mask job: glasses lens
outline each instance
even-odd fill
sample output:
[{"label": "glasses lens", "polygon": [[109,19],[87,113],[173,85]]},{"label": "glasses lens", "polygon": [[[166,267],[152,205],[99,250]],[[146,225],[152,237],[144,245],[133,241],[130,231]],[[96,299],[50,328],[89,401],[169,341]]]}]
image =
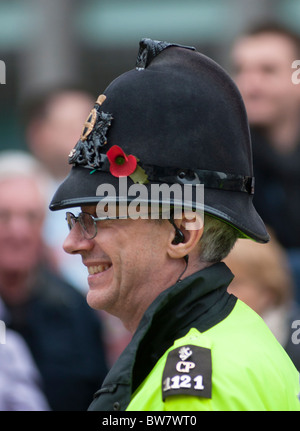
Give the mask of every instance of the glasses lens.
[{"label": "glasses lens", "polygon": [[68,227],[70,231],[73,227],[76,221],[75,215],[70,212],[67,212],[66,215],[66,219],[68,226]]},{"label": "glasses lens", "polygon": [[85,238],[90,239],[94,238],[95,237],[97,232],[96,230],[96,226],[95,222],[93,218],[90,214],[82,212],[83,213],[80,213],[78,217],[80,225],[82,226]]}]

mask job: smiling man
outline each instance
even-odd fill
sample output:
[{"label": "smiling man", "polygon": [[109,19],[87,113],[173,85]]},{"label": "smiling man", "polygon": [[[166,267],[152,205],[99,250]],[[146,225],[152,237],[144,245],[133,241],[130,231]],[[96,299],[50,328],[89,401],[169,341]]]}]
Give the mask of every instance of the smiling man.
[{"label": "smiling man", "polygon": [[[203,230],[185,231],[182,227],[185,237],[185,242],[180,245],[173,244],[174,234],[174,228],[168,221],[144,220],[118,219],[120,220],[102,220],[97,222],[97,227],[99,234],[94,240],[86,239],[82,234],[79,224],[72,229],[64,244],[64,249],[69,253],[80,253],[84,264],[88,269],[88,283],[90,288],[87,296],[87,300],[90,306],[97,309],[103,309],[119,317],[130,331],[134,333],[147,308],[166,286],[175,284],[186,265],[184,256],[189,255],[189,265],[185,275],[206,266],[199,261],[195,247]],[[85,213],[95,214],[95,207],[84,207]]]},{"label": "smiling man", "polygon": [[[120,318],[133,335],[132,340],[110,371],[90,406],[90,410],[195,410],[299,410],[298,394],[299,384],[298,374],[291,361],[257,314],[226,290],[234,276],[222,261],[233,247],[238,237],[249,238],[261,243],[267,242],[269,238],[264,225],[252,203],[254,188],[249,130],[244,106],[239,92],[227,73],[214,62],[190,47],[143,39],[140,44],[136,68],[115,79],[97,100],[83,128],[81,137],[69,156],[69,163],[73,165],[69,175],[57,190],[50,205],[51,210],[79,208],[76,214],[68,211],[66,216],[70,232],[64,243],[65,252],[80,255],[88,271],[89,290],[87,300],[91,307],[105,310]],[[163,185],[171,192],[157,194],[157,187]],[[177,192],[178,187],[182,190],[189,185],[188,197]],[[204,201],[198,191],[204,185]],[[130,187],[135,187],[136,195],[128,193]]]}]

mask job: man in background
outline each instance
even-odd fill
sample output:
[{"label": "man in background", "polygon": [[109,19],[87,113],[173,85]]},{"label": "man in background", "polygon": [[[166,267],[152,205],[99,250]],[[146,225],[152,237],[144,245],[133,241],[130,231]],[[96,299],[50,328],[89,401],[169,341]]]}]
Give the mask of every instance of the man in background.
[{"label": "man in background", "polygon": [[272,227],[280,243],[286,248],[296,284],[296,300],[300,301],[300,225],[299,221],[300,201],[300,85],[295,85],[292,80],[293,69],[292,64],[295,60],[300,58],[300,43],[299,36],[291,31],[276,24],[267,24],[254,28],[236,40],[232,50],[233,76],[240,90],[244,100],[251,129],[253,152],[253,159],[256,188],[254,203],[266,224]]},{"label": "man in background", "polygon": [[[49,198],[60,182],[68,173],[69,167],[63,162],[73,147],[73,143],[82,129],[77,125],[82,123],[86,120],[93,98],[87,91],[76,87],[59,87],[49,89],[29,98],[24,105],[23,110],[24,132],[27,146],[29,151],[43,165],[51,180],[49,192]],[[56,215],[47,211],[43,231],[45,242],[55,251],[56,264],[63,277],[80,290],[85,291],[87,286],[85,276],[79,265],[79,261],[70,259],[68,255],[63,252],[61,245],[61,236],[66,234],[66,227]]]},{"label": "man in background", "polygon": [[42,233],[45,216],[48,178],[43,168],[29,155],[16,151],[2,153],[0,159],[0,295],[8,312],[7,327],[13,329],[22,335],[30,349],[42,377],[44,391],[52,410],[86,410],[91,397],[103,379],[107,371],[99,318],[87,305],[81,293],[63,280],[54,269],[51,253],[43,242]]}]

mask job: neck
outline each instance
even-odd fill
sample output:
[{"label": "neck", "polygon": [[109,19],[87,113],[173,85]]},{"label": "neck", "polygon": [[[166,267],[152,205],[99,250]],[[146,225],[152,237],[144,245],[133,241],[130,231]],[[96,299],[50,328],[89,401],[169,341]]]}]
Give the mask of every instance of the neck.
[{"label": "neck", "polygon": [[159,295],[160,293],[198,271],[213,264],[203,262],[199,262],[199,258],[195,259],[193,255],[191,255],[187,264],[185,259],[174,259],[173,263],[175,265],[170,272],[166,272],[164,277],[157,281],[153,277],[152,284],[152,288],[148,286],[147,292],[141,291],[139,297],[136,296],[133,300],[136,302],[137,306],[135,307],[136,311],[135,315],[131,314],[130,315],[118,316],[127,330],[134,334],[146,310]]}]

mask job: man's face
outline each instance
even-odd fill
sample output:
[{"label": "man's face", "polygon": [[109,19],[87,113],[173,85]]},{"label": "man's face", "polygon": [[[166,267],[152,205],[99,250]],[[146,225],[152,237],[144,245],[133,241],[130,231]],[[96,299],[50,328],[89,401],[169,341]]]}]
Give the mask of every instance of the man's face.
[{"label": "man's face", "polygon": [[0,271],[11,272],[27,272],[32,270],[36,265],[39,259],[40,248],[41,244],[41,233],[44,216],[44,206],[37,186],[33,179],[25,178],[3,180],[0,183]]},{"label": "man's face", "polygon": [[33,153],[43,162],[47,165],[55,166],[53,169],[58,169],[57,166],[64,172],[68,166],[65,162],[69,153],[79,138],[85,121],[94,103],[92,99],[87,95],[83,93],[71,92],[66,92],[55,97],[49,104],[45,117],[39,121],[30,126],[28,133],[28,143]]},{"label": "man's face", "polygon": [[234,78],[245,102],[250,124],[261,126],[270,126],[291,113],[300,109],[300,101],[299,88],[292,83],[292,63],[297,57],[296,50],[291,41],[286,37],[274,34],[265,33],[260,35],[246,37],[238,41],[233,48],[232,57],[234,69]]},{"label": "man's face", "polygon": [[[144,220],[119,219],[117,220],[97,221],[97,235],[93,240],[87,240],[83,236],[78,222],[70,232],[64,243],[65,251],[72,254],[79,253],[82,257],[83,264],[88,267],[88,277],[89,291],[87,297],[87,301],[92,308],[105,310],[124,320],[137,313],[142,315],[147,307],[160,292],[160,288],[172,285],[175,281],[168,271],[172,268],[172,261],[166,251],[170,237],[174,237],[174,229],[167,220],[160,221]],[[95,216],[96,207],[85,207],[81,209]],[[179,273],[175,271],[175,278]]]}]

